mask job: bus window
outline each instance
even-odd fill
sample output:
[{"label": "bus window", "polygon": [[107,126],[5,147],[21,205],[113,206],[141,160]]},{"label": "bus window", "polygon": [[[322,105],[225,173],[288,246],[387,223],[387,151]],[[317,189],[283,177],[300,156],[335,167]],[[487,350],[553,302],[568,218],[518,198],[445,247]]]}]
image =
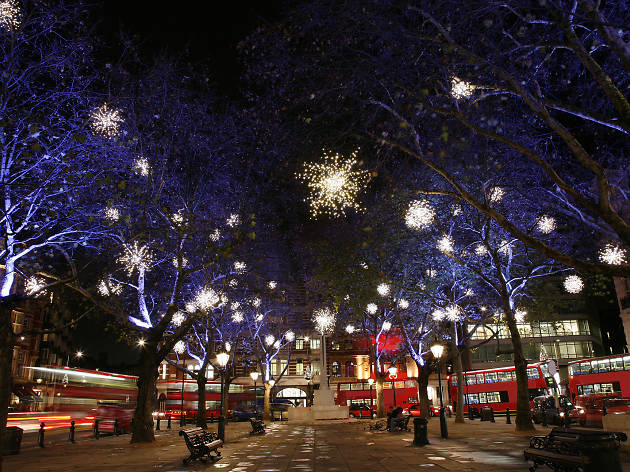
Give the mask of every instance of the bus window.
[{"label": "bus window", "polygon": [[484,382],[484,374],[482,373],[478,373],[480,374],[476,374],[476,383],[479,384],[483,384]]},{"label": "bus window", "polygon": [[598,372],[601,373],[605,373],[610,371],[610,362],[607,358],[603,360],[599,360],[598,363]]},{"label": "bus window", "polygon": [[500,402],[500,396],[499,392],[488,392],[486,395],[488,404],[489,403],[496,403]]},{"label": "bus window", "polygon": [[339,386],[339,390],[342,391],[349,391],[351,388],[351,384],[349,383],[340,383]]},{"label": "bus window", "polygon": [[485,375],[485,379],[486,383],[496,383],[497,381],[497,373],[495,372],[487,372]]},{"label": "bus window", "polygon": [[457,385],[457,377],[458,376],[454,375],[449,378],[451,385],[456,387]]},{"label": "bus window", "polygon": [[511,381],[512,379],[511,372],[509,371],[499,371],[498,374],[498,381],[501,382]]},{"label": "bus window", "polygon": [[623,364],[623,358],[619,357],[620,358],[611,359],[611,364],[610,362],[611,370],[612,371],[621,371],[624,369]]},{"label": "bus window", "polygon": [[477,395],[479,395],[479,403],[487,403],[486,394],[485,392],[481,392]]},{"label": "bus window", "polygon": [[466,375],[465,377],[467,386],[468,385],[475,385],[476,383],[474,374],[470,374],[472,375]]},{"label": "bus window", "polygon": [[581,367],[581,373],[584,374],[590,374],[591,372],[591,366],[589,362],[587,360],[586,362],[582,362],[579,364]]},{"label": "bus window", "polygon": [[624,362],[624,366],[625,370],[630,370],[630,356],[624,356],[623,360]]},{"label": "bus window", "polygon": [[361,384],[360,382],[358,383],[354,383],[350,384],[351,386],[351,390],[355,391],[358,390],[364,390],[364,386],[362,382]]},{"label": "bus window", "polygon": [[579,364],[573,364],[568,366],[569,374],[569,376],[581,375],[580,374]]},{"label": "bus window", "polygon": [[470,394],[466,394],[465,397],[465,402],[468,404],[478,404],[479,402],[478,394],[474,393]]},{"label": "bus window", "polygon": [[504,403],[509,402],[509,396],[507,391],[501,391],[499,392],[500,396],[500,402]]},{"label": "bus window", "polygon": [[598,373],[598,368],[597,361],[595,360],[593,361],[591,361],[591,372],[594,373]]},{"label": "bus window", "polygon": [[539,373],[537,369],[535,368],[529,368],[528,367],[527,372],[528,379],[535,379],[539,378]]},{"label": "bus window", "polygon": [[603,393],[613,393],[613,384],[611,383],[602,383],[600,388],[600,392]]}]

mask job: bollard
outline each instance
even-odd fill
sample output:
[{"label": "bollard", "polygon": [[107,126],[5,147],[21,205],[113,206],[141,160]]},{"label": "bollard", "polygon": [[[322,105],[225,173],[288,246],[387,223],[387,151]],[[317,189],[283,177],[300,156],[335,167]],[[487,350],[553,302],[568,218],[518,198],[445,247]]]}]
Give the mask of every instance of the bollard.
[{"label": "bollard", "polygon": [[468,416],[470,421],[472,421],[474,419],[473,414],[472,408],[470,406],[468,409]]},{"label": "bollard", "polygon": [[211,412],[210,419],[210,423],[214,423],[214,414],[215,413]]},{"label": "bollard", "polygon": [[116,418],[114,421],[114,433],[116,436],[120,435],[119,420]]},{"label": "bollard", "polygon": [[70,425],[69,438],[69,442],[74,443],[75,441],[75,422],[76,421],[72,420]]},{"label": "bollard", "polygon": [[160,417],[158,414],[156,421],[156,431],[160,431]]},{"label": "bollard", "polygon": [[217,435],[219,440],[225,441],[225,420],[224,416],[220,415],[218,421],[219,421],[218,428],[218,433]]},{"label": "bollard", "polygon": [[510,409],[508,408],[506,408],[506,424],[512,424],[511,421],[510,413]]},{"label": "bollard", "polygon": [[605,404],[603,406],[603,416],[606,416],[607,414],[607,408]]},{"label": "bollard", "polygon": [[452,416],[452,409],[447,407],[448,415],[449,418],[453,417]]},{"label": "bollard", "polygon": [[171,429],[171,415],[167,415],[167,429]]},{"label": "bollard", "polygon": [[94,438],[98,440],[99,438],[99,430],[98,426],[99,420],[95,419],[93,428]]},{"label": "bollard", "polygon": [[428,421],[424,418],[415,417],[414,420],[414,435],[413,446],[423,446],[429,444],[428,435]]},{"label": "bollard", "polygon": [[41,422],[40,424],[40,428],[38,434],[38,446],[41,448],[45,447],[44,446],[44,433],[45,423]]},{"label": "bollard", "polygon": [[490,422],[495,423],[494,412],[493,408],[490,408]]},{"label": "bollard", "polygon": [[485,409],[481,409],[480,412],[480,421],[486,421]]},{"label": "bollard", "polygon": [[542,426],[546,427],[547,425],[547,417],[545,413],[543,411],[542,418]]}]

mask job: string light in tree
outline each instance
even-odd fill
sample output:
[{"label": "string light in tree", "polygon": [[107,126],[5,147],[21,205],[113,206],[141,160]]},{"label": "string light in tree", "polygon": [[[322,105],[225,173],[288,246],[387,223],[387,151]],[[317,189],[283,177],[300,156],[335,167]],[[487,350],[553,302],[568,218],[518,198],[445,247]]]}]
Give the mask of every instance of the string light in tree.
[{"label": "string light in tree", "polygon": [[583,280],[579,276],[575,275],[570,275],[564,279],[563,283],[565,290],[569,293],[574,294],[578,294],[583,290],[584,286]]},{"label": "string light in tree", "polygon": [[42,288],[46,285],[46,281],[44,279],[37,277],[30,277],[26,282],[25,287],[25,291],[27,295],[32,296],[40,296],[44,294]]},{"label": "string light in tree", "polygon": [[227,226],[234,228],[235,227],[240,224],[240,218],[238,214],[232,214],[227,218],[226,222]]},{"label": "string light in tree", "polygon": [[120,110],[111,107],[106,102],[92,112],[90,122],[91,127],[94,132],[102,135],[108,138],[115,138],[120,132],[120,127],[124,120],[123,119]]},{"label": "string light in tree", "polygon": [[254,307],[258,308],[261,304],[261,299],[257,297],[253,298],[255,299],[252,299],[251,303]]},{"label": "string light in tree", "polygon": [[273,281],[269,281],[267,285],[270,290],[275,290],[277,286],[277,282],[272,280]]},{"label": "string light in tree", "polygon": [[104,215],[105,219],[110,220],[108,221],[114,222],[118,221],[120,218],[120,211],[116,208],[112,207],[108,207],[104,212]]},{"label": "string light in tree", "polygon": [[352,208],[358,211],[362,209],[358,201],[358,195],[369,180],[369,173],[363,170],[353,170],[358,164],[356,159],[358,151],[354,151],[349,159],[344,159],[338,154],[331,154],[324,152],[321,162],[304,164],[303,172],[295,176],[307,186],[309,194],[306,200],[309,204],[313,219],[325,214],[334,217],[345,216],[346,209]]},{"label": "string light in tree", "polygon": [[246,272],[247,266],[245,262],[240,261],[236,261],[233,265],[233,270],[238,274],[242,274]]},{"label": "string light in tree", "polygon": [[475,295],[475,293],[473,289],[469,288],[465,291],[465,296],[470,297],[476,296]]},{"label": "string light in tree", "polygon": [[255,320],[258,322],[262,321],[264,319],[264,315],[259,313],[256,317]]},{"label": "string light in tree", "polygon": [[272,334],[267,334],[264,339],[266,345],[267,344],[269,346],[273,345],[275,338]]},{"label": "string light in tree", "polygon": [[492,203],[496,203],[500,202],[503,198],[504,194],[504,190],[500,187],[496,186],[492,187],[488,190],[487,195],[488,200]]},{"label": "string light in tree", "polygon": [[234,321],[236,323],[240,323],[244,320],[244,316],[243,312],[239,310],[235,310],[232,314],[232,321]]},{"label": "string light in tree", "polygon": [[368,305],[367,303],[366,310],[367,312],[372,315],[376,313],[378,309],[377,305],[373,303],[369,303]]},{"label": "string light in tree", "polygon": [[446,312],[442,309],[438,308],[433,311],[431,315],[434,321],[442,321],[446,316]]},{"label": "string light in tree", "polygon": [[487,248],[484,244],[480,243],[475,246],[475,253],[476,255],[481,257],[485,256],[488,252]]},{"label": "string light in tree", "polygon": [[433,278],[437,276],[437,272],[435,269],[429,268],[431,269],[426,269],[425,274],[426,272],[427,277],[432,278]]},{"label": "string light in tree", "polygon": [[455,217],[459,216],[462,212],[462,207],[458,204],[453,204],[451,207],[452,215]]},{"label": "string light in tree", "polygon": [[125,244],[123,254],[118,259],[118,263],[122,264],[129,276],[135,271],[143,271],[148,269],[153,262],[153,256],[148,246],[142,245],[138,242],[134,240],[134,244]]},{"label": "string light in tree", "polygon": [[476,86],[459,78],[454,76],[451,80],[451,96],[456,99],[462,99],[470,97],[475,90]]},{"label": "string light in tree", "polygon": [[173,223],[176,225],[181,225],[184,221],[184,217],[180,210],[178,213],[173,214],[171,218]]},{"label": "string light in tree", "polygon": [[122,293],[122,285],[116,282],[111,281],[107,280],[102,280],[97,284],[97,289],[98,293],[102,296],[119,295]]},{"label": "string light in tree", "polygon": [[174,326],[179,327],[185,321],[186,317],[186,316],[183,312],[179,311],[177,311],[173,316],[171,321]]},{"label": "string light in tree", "polygon": [[[188,265],[188,261],[187,258],[183,257],[182,258],[182,267],[186,267]],[[173,265],[177,268],[178,266],[178,260],[176,255],[172,260]]]},{"label": "string light in tree", "polygon": [[389,285],[385,283],[382,283],[377,286],[377,291],[379,294],[380,295],[384,297],[390,294],[390,287]]},{"label": "string light in tree", "polygon": [[290,342],[293,342],[295,339],[295,333],[292,331],[290,330],[285,333],[285,339]]},{"label": "string light in tree", "polygon": [[279,349],[281,344],[280,341],[281,340],[277,340],[273,343],[273,347],[276,349]]},{"label": "string light in tree", "polygon": [[504,255],[509,255],[511,251],[511,244],[510,242],[506,240],[502,240],[500,244],[499,251],[501,253]]},{"label": "string light in tree", "polygon": [[599,258],[601,262],[612,265],[620,265],[626,263],[626,250],[614,243],[607,243],[599,252]]},{"label": "string light in tree", "polygon": [[347,325],[345,329],[348,334],[353,334],[355,331],[355,327],[353,325],[349,324],[350,325]]},{"label": "string light in tree", "polygon": [[405,299],[400,299],[397,304],[399,309],[404,310],[408,308],[409,306],[409,302]]},{"label": "string light in tree", "polygon": [[138,155],[134,163],[134,171],[138,174],[145,177],[149,175],[151,167],[147,158]]},{"label": "string light in tree", "polygon": [[433,223],[435,216],[435,212],[427,200],[416,200],[411,203],[405,215],[405,224],[410,228],[416,230],[420,230],[428,228]]},{"label": "string light in tree", "polygon": [[241,305],[239,301],[235,301],[230,304],[230,308],[233,310],[235,310],[239,309]]},{"label": "string light in tree", "polygon": [[21,15],[19,5],[17,1],[13,0],[2,0],[0,3],[0,27],[8,31],[14,31],[19,28],[21,21]]},{"label": "string light in tree", "polygon": [[182,354],[186,349],[186,345],[185,345],[184,341],[180,340],[176,342],[173,348],[173,351],[178,354]]},{"label": "string light in tree", "polygon": [[548,215],[542,215],[538,220],[536,226],[539,231],[544,234],[549,234],[556,229],[556,219]]},{"label": "string light in tree", "polygon": [[446,307],[445,312],[446,318],[450,321],[457,321],[459,320],[461,315],[461,311],[460,307],[454,304],[453,304]]},{"label": "string light in tree", "polygon": [[213,242],[217,242],[219,241],[221,237],[221,233],[219,229],[215,229],[210,235],[210,240]]},{"label": "string light in tree", "polygon": [[454,242],[451,236],[445,234],[438,240],[437,245],[436,244],[437,249],[446,254],[452,254],[454,251]]},{"label": "string light in tree", "polygon": [[527,312],[525,309],[521,308],[517,308],[514,312],[514,317],[516,321],[516,322],[520,323],[524,321],[526,316],[527,316]]},{"label": "string light in tree", "polygon": [[315,328],[321,335],[325,335],[331,333],[334,328],[336,320],[336,313],[329,308],[325,307],[314,311],[312,319]]},{"label": "string light in tree", "polygon": [[230,288],[237,288],[238,286],[238,281],[235,279],[231,279],[228,284]]}]

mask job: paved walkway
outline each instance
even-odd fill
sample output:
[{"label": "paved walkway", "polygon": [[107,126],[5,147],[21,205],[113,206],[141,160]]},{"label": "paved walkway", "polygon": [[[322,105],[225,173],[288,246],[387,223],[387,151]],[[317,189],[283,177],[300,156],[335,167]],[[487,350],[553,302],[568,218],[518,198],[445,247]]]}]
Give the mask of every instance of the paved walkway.
[{"label": "paved walkway", "polygon": [[[79,470],[84,472],[125,471],[164,471],[173,472],[194,471],[273,472],[290,471],[313,472],[325,471],[354,472],[400,472],[424,470],[437,471],[527,471],[527,466],[522,457],[522,451],[528,445],[529,437],[515,433],[512,425],[474,422],[458,425],[449,420],[449,440],[439,439],[439,421],[431,420],[429,428],[430,446],[412,447],[412,432],[392,433],[368,430],[371,420],[353,420],[333,424],[299,425],[285,423],[271,423],[265,436],[248,437],[249,423],[229,423],[227,431],[227,443],[222,451],[223,456],[218,462],[205,464],[198,462],[184,467],[181,460],[188,455],[184,443],[175,430],[157,432],[155,444],[129,445],[129,435],[82,441],[75,444],[56,444],[43,449],[28,448],[19,455],[5,457],[5,471],[38,472],[61,472]],[[623,451],[624,471],[630,472],[630,453]],[[537,434],[546,434],[550,428],[539,428]]]}]

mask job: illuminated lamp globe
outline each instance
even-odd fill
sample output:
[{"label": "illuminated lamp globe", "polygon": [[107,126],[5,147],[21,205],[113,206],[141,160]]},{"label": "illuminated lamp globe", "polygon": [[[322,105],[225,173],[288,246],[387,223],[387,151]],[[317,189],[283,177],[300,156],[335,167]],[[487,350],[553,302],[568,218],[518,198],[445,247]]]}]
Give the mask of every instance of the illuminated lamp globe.
[{"label": "illuminated lamp globe", "polygon": [[229,360],[229,354],[224,352],[217,354],[217,364],[222,368],[224,368],[227,364]]},{"label": "illuminated lamp globe", "polygon": [[252,372],[251,371],[250,376],[255,383],[258,379],[260,374],[257,372]]},{"label": "illuminated lamp globe", "polygon": [[439,344],[438,344],[431,346],[431,348],[430,349],[434,357],[438,359],[442,357],[444,350],[444,346]]}]

